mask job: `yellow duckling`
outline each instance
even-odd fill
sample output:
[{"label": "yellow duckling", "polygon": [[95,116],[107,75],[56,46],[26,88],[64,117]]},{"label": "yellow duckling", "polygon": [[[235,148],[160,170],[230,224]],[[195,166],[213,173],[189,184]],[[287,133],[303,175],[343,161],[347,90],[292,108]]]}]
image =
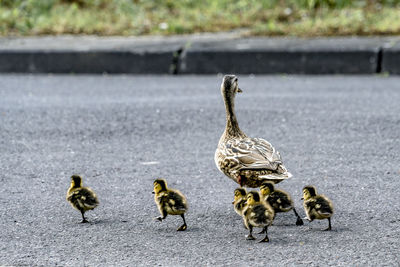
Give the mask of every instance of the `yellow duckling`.
[{"label": "yellow duckling", "polygon": [[274,212],[271,206],[265,202],[261,201],[259,193],[256,191],[252,191],[247,194],[247,203],[243,211],[243,217],[244,223],[246,227],[249,231],[249,235],[245,236],[247,240],[253,240],[255,239],[252,234],[253,227],[258,227],[263,228],[263,232],[265,232],[265,237],[259,242],[269,242],[268,233],[268,227],[272,224],[274,216]]},{"label": "yellow duckling", "polygon": [[245,189],[243,188],[236,188],[234,192],[234,201],[231,203],[234,204],[234,209],[237,214],[241,216],[244,208],[246,205],[246,195],[247,193]]},{"label": "yellow duckling", "polygon": [[166,218],[168,214],[173,215],[179,215],[182,217],[184,224],[177,229],[179,231],[184,231],[188,228],[185,220],[184,213],[188,210],[188,206],[187,201],[185,197],[182,193],[177,190],[167,188],[167,184],[166,180],[162,179],[156,179],[154,182],[154,189],[153,194],[155,194],[154,199],[161,214],[161,216],[156,218],[157,220],[161,221]]},{"label": "yellow duckling", "polygon": [[332,202],[324,195],[317,195],[316,187],[312,186],[305,186],[303,189],[303,198],[304,202],[303,204],[307,217],[304,219],[308,219],[310,222],[316,219],[322,220],[324,219],[328,219],[329,225],[325,231],[331,230],[331,217],[334,211]]},{"label": "yellow duckling", "polygon": [[84,215],[85,212],[93,209],[99,205],[98,199],[96,195],[90,188],[82,186],[82,180],[81,176],[77,175],[71,175],[71,185],[68,190],[66,199],[72,206],[74,208],[80,211],[82,216],[82,223],[88,223]]},{"label": "yellow duckling", "polygon": [[265,201],[269,203],[274,210],[275,213],[286,212],[293,210],[294,213],[297,218],[296,223],[296,225],[302,225],[304,224],[302,220],[294,207],[292,199],[290,195],[286,192],[282,190],[276,189],[275,188],[273,183],[268,181],[264,181],[260,187],[260,192],[262,197]]}]

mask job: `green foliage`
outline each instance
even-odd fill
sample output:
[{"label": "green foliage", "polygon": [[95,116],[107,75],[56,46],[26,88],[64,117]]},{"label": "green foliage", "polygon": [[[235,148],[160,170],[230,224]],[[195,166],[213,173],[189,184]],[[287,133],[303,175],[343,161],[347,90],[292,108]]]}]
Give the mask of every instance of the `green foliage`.
[{"label": "green foliage", "polygon": [[400,0],[248,0],[133,0],[0,0],[0,35],[66,34],[132,35],[149,34],[178,34],[209,31],[224,31],[239,28],[248,28],[252,34],[273,35],[299,35],[304,36],[313,35],[348,34],[387,34],[400,32]]}]

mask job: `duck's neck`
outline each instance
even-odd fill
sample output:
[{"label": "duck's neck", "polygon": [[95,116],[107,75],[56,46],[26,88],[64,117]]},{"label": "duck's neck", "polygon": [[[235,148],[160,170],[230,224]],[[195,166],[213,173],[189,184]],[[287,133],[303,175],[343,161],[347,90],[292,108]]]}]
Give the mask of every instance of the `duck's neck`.
[{"label": "duck's neck", "polygon": [[226,111],[226,125],[224,135],[228,137],[245,137],[245,134],[240,130],[238,122],[235,114],[234,103],[234,97],[224,95],[224,100]]}]

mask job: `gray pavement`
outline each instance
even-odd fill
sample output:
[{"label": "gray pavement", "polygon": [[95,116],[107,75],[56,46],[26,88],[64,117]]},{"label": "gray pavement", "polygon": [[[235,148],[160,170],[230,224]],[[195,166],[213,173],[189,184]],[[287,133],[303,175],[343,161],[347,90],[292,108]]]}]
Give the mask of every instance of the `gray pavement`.
[{"label": "gray pavement", "polygon": [[[0,265],[29,266],[131,266],[142,265],[183,266],[215,265],[254,266],[308,265],[315,266],[398,266],[400,241],[400,178],[399,158],[400,154],[400,103],[399,77],[361,76],[239,76],[239,83],[244,92],[236,97],[236,107],[241,128],[251,136],[266,138],[280,151],[286,166],[295,177],[278,185],[292,194],[297,208],[303,217],[300,198],[302,186],[312,183],[334,202],[336,212],[332,220],[333,232],[321,232],[327,223],[318,221],[297,228],[293,214],[279,214],[269,232],[270,243],[261,244],[245,240],[246,230],[231,204],[236,185],[217,170],[212,157],[224,126],[225,115],[219,88],[222,76],[152,76],[0,75],[0,220],[1,224]],[[182,220],[171,216],[161,223],[152,220],[158,213],[151,193],[153,179],[165,176],[171,187],[180,189],[187,196],[190,207],[187,217],[188,227],[187,232],[175,232]],[[84,183],[96,191],[100,200],[100,207],[86,214],[91,224],[80,224],[80,215],[64,200],[72,173],[83,174]]]},{"label": "gray pavement", "polygon": [[0,37],[0,73],[120,73],[143,74],[206,74],[229,73],[252,74],[275,74],[279,73],[300,74],[364,74],[381,73],[400,74],[400,36],[374,37],[340,37],[318,38],[271,37],[244,37],[242,32],[232,32],[228,33],[202,34],[163,37],[159,36],[129,37],[62,36],[18,37]]}]

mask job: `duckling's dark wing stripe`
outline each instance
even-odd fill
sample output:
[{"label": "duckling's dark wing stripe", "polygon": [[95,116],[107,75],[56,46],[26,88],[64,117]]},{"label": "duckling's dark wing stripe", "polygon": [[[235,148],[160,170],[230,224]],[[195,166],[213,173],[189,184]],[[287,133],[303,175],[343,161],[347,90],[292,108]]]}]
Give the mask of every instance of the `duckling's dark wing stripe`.
[{"label": "duckling's dark wing stripe", "polygon": [[168,194],[168,198],[171,199],[173,199],[175,202],[173,206],[170,207],[176,210],[186,210],[187,207],[181,195],[173,191],[170,191]]},{"label": "duckling's dark wing stripe", "polygon": [[266,209],[265,208],[263,205],[256,205],[253,209],[253,211],[256,215],[254,219],[255,223],[258,224],[263,224],[268,219],[265,214]]},{"label": "duckling's dark wing stripe", "polygon": [[328,201],[322,197],[317,197],[315,203],[317,205],[319,205],[318,212],[323,213],[332,213],[333,211],[332,207],[330,206]]},{"label": "duckling's dark wing stripe", "polygon": [[269,195],[267,199],[267,200],[271,206],[278,208],[279,207],[286,208],[290,208],[292,205],[290,199],[288,199],[288,197],[285,193],[277,191],[275,191]]},{"label": "duckling's dark wing stripe", "polygon": [[86,188],[81,188],[81,189],[74,191],[68,198],[68,200],[76,205],[78,205],[77,201],[82,201],[85,205],[92,206],[97,206],[99,203],[97,198],[93,192],[93,191],[90,190]]}]

